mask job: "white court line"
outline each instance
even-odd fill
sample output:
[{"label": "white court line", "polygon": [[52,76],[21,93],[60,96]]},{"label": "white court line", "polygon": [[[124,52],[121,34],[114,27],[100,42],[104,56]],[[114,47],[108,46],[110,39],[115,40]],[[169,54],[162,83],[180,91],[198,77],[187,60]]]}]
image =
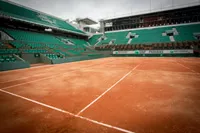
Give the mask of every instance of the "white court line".
[{"label": "white court line", "polygon": [[199,73],[184,65],[176,61],[176,63],[189,70],[195,73],[199,74]]},{"label": "white court line", "polygon": [[176,63],[189,70],[195,73],[196,74],[200,75],[200,73],[195,71],[188,67],[176,61]]},{"label": "white court line", "polygon": [[125,78],[133,71],[140,65],[138,65],[135,67],[120,79],[114,84],[104,92],[98,97],[89,104],[79,112],[77,114],[78,116],[84,111],[88,108],[103,96],[114,87]]},{"label": "white court line", "polygon": [[[180,59],[184,62],[195,63],[200,63],[199,61],[188,60],[187,58],[187,60],[183,58]],[[194,58],[193,58],[191,59],[196,59]]]},{"label": "white court line", "polygon": [[134,133],[134,132],[118,127],[107,124],[100,122],[99,122],[95,120],[90,119],[85,117],[79,116],[69,112],[55,107],[39,102],[38,101],[27,98],[13,93],[0,89],[0,93],[1,92],[17,97],[30,102],[43,106],[47,108],[49,108],[53,110],[55,110],[59,112],[61,112],[67,114],[76,118],[80,118],[80,119],[88,121],[92,123],[96,123],[95,124],[103,126],[109,128],[113,129],[126,133]]},{"label": "white court line", "polygon": [[[46,77],[35,80],[34,80],[27,82],[22,83],[10,86],[2,88],[0,89],[4,89],[3,90],[15,87],[23,85],[30,83],[32,83],[43,80],[50,79],[51,79],[60,75],[61,76],[62,75],[63,76],[69,73],[69,72],[73,72],[81,69],[86,69],[92,66],[100,65],[98,64],[94,64],[92,65],[91,65],[84,67],[79,68],[70,70],[71,71],[67,70],[65,71],[68,71],[64,73],[60,73],[56,74]],[[108,63],[103,63],[106,64],[112,63],[110,62]],[[66,69],[61,69],[64,70]],[[7,82],[2,82],[5,83]]]}]

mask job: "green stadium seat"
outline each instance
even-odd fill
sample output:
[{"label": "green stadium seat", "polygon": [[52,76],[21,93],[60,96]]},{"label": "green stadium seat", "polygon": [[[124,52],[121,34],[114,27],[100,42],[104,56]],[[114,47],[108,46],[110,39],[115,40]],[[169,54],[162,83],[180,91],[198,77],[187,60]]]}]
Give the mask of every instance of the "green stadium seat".
[{"label": "green stadium seat", "polygon": [[0,55],[0,61],[1,63],[6,62],[15,62],[16,60],[16,58],[12,55]]},{"label": "green stadium seat", "polygon": [[4,58],[1,58],[0,56],[0,62],[4,62]]},{"label": "green stadium seat", "polygon": [[46,54],[44,55],[50,59],[56,59],[63,58],[63,56],[52,54]]}]

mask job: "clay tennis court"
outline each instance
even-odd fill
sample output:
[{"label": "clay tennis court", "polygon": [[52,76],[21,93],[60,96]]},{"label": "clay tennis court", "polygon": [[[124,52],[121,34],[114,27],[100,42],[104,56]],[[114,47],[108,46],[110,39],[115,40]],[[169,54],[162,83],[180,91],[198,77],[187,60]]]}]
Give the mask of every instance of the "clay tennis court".
[{"label": "clay tennis court", "polygon": [[56,65],[35,66],[29,69],[16,70],[4,72],[0,72],[0,133],[24,132],[31,133],[120,133],[196,133],[200,131],[200,58],[112,58],[107,58]]}]

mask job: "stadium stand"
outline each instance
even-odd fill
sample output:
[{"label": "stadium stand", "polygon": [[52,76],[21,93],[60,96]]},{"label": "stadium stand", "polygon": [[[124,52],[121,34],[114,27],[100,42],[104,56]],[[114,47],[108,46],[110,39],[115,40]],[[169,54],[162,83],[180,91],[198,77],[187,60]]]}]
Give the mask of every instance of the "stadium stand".
[{"label": "stadium stand", "polygon": [[98,39],[103,35],[101,34],[97,34],[93,35],[90,39],[89,37],[88,43],[89,41],[90,45],[95,45],[98,41]]},{"label": "stadium stand", "polygon": [[[29,45],[29,46],[34,48],[36,47],[40,47],[38,48],[42,47],[42,43],[47,43],[58,44],[62,44],[62,42],[61,42],[53,36],[51,35],[38,33],[23,31],[10,29],[2,28],[1,29],[10,35],[14,39],[18,41],[20,41],[31,42],[26,44]],[[23,45],[23,43],[17,43],[19,42],[15,43],[17,42],[13,43],[12,44],[17,48],[21,48]],[[55,45],[51,45],[52,48],[57,46],[55,46]],[[32,42],[34,43],[31,43]]]},{"label": "stadium stand", "polygon": [[30,22],[32,23],[46,26],[59,29],[64,30],[71,32],[74,32],[80,34],[85,34],[84,32],[78,29],[77,29],[68,23],[63,20],[46,14],[33,10],[29,8],[24,7],[20,5],[14,4],[10,2],[0,1],[0,14],[2,15],[11,17],[17,20],[20,20]]},{"label": "stadium stand", "polygon": [[65,51],[66,53],[74,55],[80,55],[84,52],[86,48],[85,45],[87,45],[87,41],[86,41],[82,39],[78,39],[63,37],[57,37],[58,39],[64,43],[68,44],[67,47],[67,49]]},{"label": "stadium stand", "polygon": [[200,24],[195,24],[197,25],[192,25],[182,26],[176,27],[177,30],[179,34],[178,36],[175,36],[175,40],[178,41],[193,41],[197,40],[194,36],[195,33],[200,33]]},{"label": "stadium stand", "polygon": [[[2,28],[1,29],[5,32],[7,33],[16,40],[11,42],[11,44],[16,48],[22,48],[22,46],[27,45],[31,47],[29,48],[37,48],[33,50],[27,50],[24,52],[35,53],[43,53],[47,52],[46,48],[53,49],[55,49],[55,52],[58,52],[66,55],[68,54],[62,51],[68,51],[76,55],[82,53],[80,52],[84,52],[84,51],[85,46],[83,45],[88,43],[85,40],[69,38],[61,37],[57,37],[52,35],[39,33],[31,32],[17,30]],[[63,39],[67,39],[69,42],[65,42],[61,40]],[[68,44],[70,41],[73,44]],[[43,50],[40,48],[44,48]],[[76,49],[77,51],[73,50]],[[19,42],[14,42],[17,41]]]},{"label": "stadium stand", "polygon": [[[170,36],[173,36],[175,40],[173,41],[195,41],[194,33],[199,33],[200,31],[200,24],[186,24],[188,25],[170,26],[160,27],[148,28],[138,29],[123,31],[113,32],[109,32],[105,33],[106,39],[107,40],[103,40],[99,43],[98,43],[99,45],[104,44],[109,44],[110,40],[115,40],[114,44],[128,44],[128,38],[126,38],[127,34],[130,32],[133,34],[138,35],[137,39],[136,37],[130,39],[132,39],[130,43],[131,44],[135,44],[144,43],[148,44],[149,43],[159,43],[174,42],[170,40]],[[97,42],[97,36],[94,36],[94,40],[93,38],[90,39],[91,45],[94,45],[95,42]],[[170,31],[172,32],[172,35],[167,35],[169,33],[166,33]],[[173,33],[177,31],[177,34],[175,34]],[[173,31],[173,29],[176,30],[176,31]],[[165,35],[162,34],[167,34]],[[98,36],[100,36],[99,34]]]},{"label": "stadium stand", "polygon": [[[166,49],[191,49],[191,48],[198,39],[195,35],[200,33],[200,24],[185,24],[181,25],[167,26],[150,27],[139,29],[138,29],[123,31],[106,32],[105,35],[106,40],[103,40],[98,43],[99,45],[94,49],[99,50],[148,50],[155,49],[159,50]],[[89,40],[93,40],[91,45],[95,45],[94,44],[96,37],[94,35],[95,39],[90,38],[92,39]],[[111,40],[115,40],[115,41],[112,45],[108,42]]]},{"label": "stadium stand", "polygon": [[123,31],[121,32],[120,30],[119,32],[115,32],[107,33],[106,34],[105,33],[106,39],[102,40],[99,44],[98,42],[98,45],[105,44],[127,44],[128,42],[128,38],[126,38],[126,37],[128,33],[128,31]]},{"label": "stadium stand", "polygon": [[130,32],[133,33],[139,36],[137,37],[139,38],[132,38],[131,44],[146,43],[167,42],[171,41],[168,39],[170,38],[166,36],[162,36],[162,33],[165,32],[165,28],[157,28],[153,29],[150,29],[136,30]]}]

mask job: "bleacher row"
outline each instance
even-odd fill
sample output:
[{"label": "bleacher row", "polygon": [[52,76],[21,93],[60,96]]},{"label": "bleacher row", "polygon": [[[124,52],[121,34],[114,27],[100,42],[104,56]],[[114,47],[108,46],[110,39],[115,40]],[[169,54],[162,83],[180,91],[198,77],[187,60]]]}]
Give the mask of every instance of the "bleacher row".
[{"label": "bleacher row", "polygon": [[[20,61],[24,62],[23,61],[24,57],[26,60],[24,61],[30,61],[34,58],[40,58],[43,62],[45,58],[48,63],[67,61],[71,59],[68,58],[73,58],[76,56],[90,56],[89,54],[93,53],[95,55],[96,50],[90,51],[89,49],[86,53],[86,46],[84,45],[89,45],[87,41],[82,39],[78,39],[60,36],[53,35],[51,34],[34,32],[8,28],[2,27],[0,27],[0,31],[2,31],[4,35],[5,39],[1,40],[0,39],[1,44],[0,49],[0,55],[5,56],[18,56]],[[10,62],[12,61],[8,59],[2,59],[1,63],[6,62]],[[11,60],[13,61],[19,61],[17,60]],[[7,37],[6,39],[5,37],[6,35]],[[49,60],[46,59],[48,58]]]},{"label": "bleacher row", "polygon": [[7,62],[15,62],[17,59],[12,55],[0,55],[0,63]]},{"label": "bleacher row", "polygon": [[[2,52],[2,50],[0,50],[0,63],[7,62],[13,62],[17,61],[15,57],[15,56],[19,56],[20,58],[21,54],[18,50],[18,52],[8,54],[7,52]],[[43,53],[43,55],[50,59],[56,59],[65,58],[65,57],[59,54],[55,54]],[[37,54],[35,51],[34,55],[35,53],[35,57],[39,57],[39,53],[40,54],[43,52],[38,52],[37,50]],[[29,53],[30,55],[30,52],[26,52]]]},{"label": "bleacher row", "polygon": [[39,49],[0,49],[0,54],[14,54],[27,53],[31,53],[29,54],[33,53],[31,54],[36,53],[48,53],[48,51],[47,50]]},{"label": "bleacher row", "polygon": [[[57,37],[52,35],[39,33],[10,29],[0,27],[0,31],[1,30],[7,34],[12,38],[15,40],[6,40],[6,44],[8,44],[12,45],[12,48],[10,48],[6,47],[4,42],[0,42],[0,53],[1,57],[0,59],[0,63],[7,62],[13,62],[17,61],[15,58],[14,54],[20,57],[21,57],[22,54],[35,54],[35,56],[39,56],[39,54],[42,54],[51,60],[54,59],[64,58],[69,55],[64,51],[68,51],[73,55],[81,54],[84,50],[83,51],[84,47],[83,44],[86,44],[86,41],[77,39],[66,38],[64,39],[71,39],[69,40],[75,44],[73,45],[69,45],[65,42],[60,41],[65,38],[64,37]],[[80,49],[77,52],[73,49]],[[72,49],[71,50],[71,51],[68,50]]]},{"label": "bleacher row", "polygon": [[64,57],[60,55],[50,54],[44,54],[47,58],[52,59],[64,58]]},{"label": "bleacher row", "polygon": [[199,47],[200,49],[200,41],[188,41],[186,42],[181,42],[165,43],[160,43],[144,44],[134,44],[118,45],[104,45],[95,47],[96,50],[156,50],[173,49],[191,49],[195,46]]},{"label": "bleacher row", "polygon": [[[0,27],[0,29],[14,39],[15,40],[9,41],[8,42],[15,48],[13,49],[6,49],[1,50],[1,52],[3,51],[6,53],[19,53],[17,52],[24,53],[48,53],[50,52],[49,51],[54,51],[50,53],[53,53],[53,52],[58,53],[65,56],[68,56],[68,52],[73,55],[82,54],[80,53],[84,52],[85,46],[83,45],[87,45],[87,42],[85,40],[79,39],[70,38],[58,36],[54,36],[49,34],[44,34],[40,33],[23,31],[19,30],[4,28]],[[67,41],[62,41],[65,40]],[[69,43],[70,41],[70,45]]]}]

